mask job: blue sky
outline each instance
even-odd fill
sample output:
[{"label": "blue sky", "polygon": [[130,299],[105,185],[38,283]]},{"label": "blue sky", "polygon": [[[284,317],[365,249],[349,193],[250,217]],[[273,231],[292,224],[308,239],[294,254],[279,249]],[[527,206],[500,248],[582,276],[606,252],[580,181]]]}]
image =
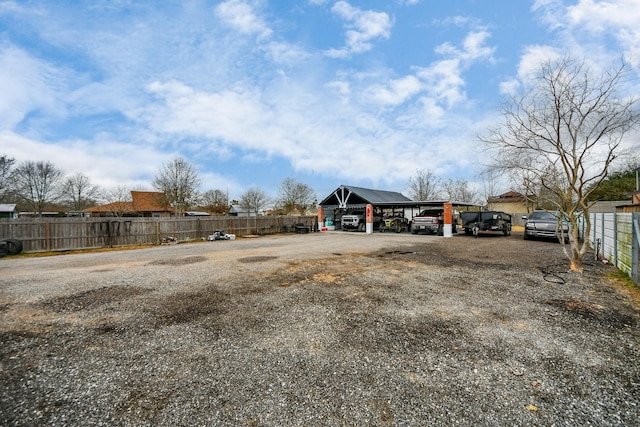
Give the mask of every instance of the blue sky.
[{"label": "blue sky", "polygon": [[[465,179],[481,190],[483,154],[476,136],[501,119],[497,111],[504,94],[519,87],[540,61],[567,53],[586,58],[596,66],[607,66],[622,57],[637,68],[640,61],[640,0],[491,0],[388,0],[346,1],[312,0],[142,1],[138,0],[52,1],[0,1],[0,152],[18,160],[49,160],[69,175],[80,171],[101,187],[127,186],[152,190],[151,182],[161,165],[180,155],[196,167],[202,180],[202,190],[223,189],[236,199],[249,187],[259,187],[274,197],[283,180],[289,176],[314,188],[320,200],[341,183],[402,192],[419,169],[430,169],[445,179]],[[638,91],[637,75],[629,90]]]}]

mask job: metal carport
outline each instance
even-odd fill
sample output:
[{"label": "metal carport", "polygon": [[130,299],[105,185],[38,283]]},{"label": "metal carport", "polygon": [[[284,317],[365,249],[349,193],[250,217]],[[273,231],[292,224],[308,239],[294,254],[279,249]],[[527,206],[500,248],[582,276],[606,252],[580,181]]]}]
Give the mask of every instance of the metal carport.
[{"label": "metal carport", "polygon": [[424,209],[442,207],[449,202],[455,208],[474,208],[481,209],[482,205],[464,202],[445,200],[421,201],[414,201],[398,192],[371,189],[353,186],[341,185],[318,204],[324,209],[326,219],[334,222],[338,229],[342,214],[356,210],[364,210],[368,204],[372,205],[375,210],[396,212],[401,211],[405,218],[410,219]]}]

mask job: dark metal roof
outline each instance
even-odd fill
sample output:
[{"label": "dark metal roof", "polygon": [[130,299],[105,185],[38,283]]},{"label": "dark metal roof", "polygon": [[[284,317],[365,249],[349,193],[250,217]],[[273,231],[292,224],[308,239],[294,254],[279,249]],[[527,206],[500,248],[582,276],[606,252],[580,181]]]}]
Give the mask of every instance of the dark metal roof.
[{"label": "dark metal roof", "polygon": [[452,203],[453,206],[462,207],[481,207],[479,204],[445,200],[421,201],[414,201],[398,192],[369,189],[360,187],[341,185],[323,200],[318,204],[323,207],[354,208],[361,208],[369,204],[380,207],[414,207],[418,208],[429,207],[443,206],[444,203]]},{"label": "dark metal roof", "polygon": [[351,206],[363,206],[367,204],[376,205],[406,203],[412,200],[398,192],[369,189],[360,187],[341,185],[321,202],[318,204],[321,206],[338,206],[342,207]]}]

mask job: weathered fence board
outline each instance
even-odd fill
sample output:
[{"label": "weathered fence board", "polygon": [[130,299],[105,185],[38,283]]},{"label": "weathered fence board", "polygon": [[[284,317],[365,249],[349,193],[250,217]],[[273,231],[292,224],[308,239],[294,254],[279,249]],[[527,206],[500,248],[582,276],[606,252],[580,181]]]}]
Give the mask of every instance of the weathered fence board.
[{"label": "weathered fence board", "polygon": [[640,232],[637,227],[638,219],[638,213],[591,213],[589,217],[591,221],[591,231],[589,235],[589,239],[592,246],[596,249],[601,256],[611,262],[622,271],[630,275],[638,285],[638,272],[640,261],[638,253],[638,239],[637,237]]},{"label": "weathered fence board", "polygon": [[215,231],[221,231],[239,236],[254,234],[270,234],[293,231],[295,223],[302,223],[313,229],[317,224],[317,216],[287,217],[200,217],[166,218],[34,218],[0,219],[0,238],[16,238],[23,242],[24,252],[35,252],[58,251],[151,244],[156,245],[161,244],[164,237],[174,237],[180,241],[190,241],[204,239]]}]

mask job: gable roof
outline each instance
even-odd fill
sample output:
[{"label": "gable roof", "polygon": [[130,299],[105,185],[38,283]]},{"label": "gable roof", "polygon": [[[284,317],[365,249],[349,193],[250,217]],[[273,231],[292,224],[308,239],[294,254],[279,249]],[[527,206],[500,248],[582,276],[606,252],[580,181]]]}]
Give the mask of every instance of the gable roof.
[{"label": "gable roof", "polygon": [[122,201],[110,203],[85,209],[84,212],[96,213],[113,212],[133,213],[136,212],[173,212],[173,209],[165,202],[164,193],[158,192],[135,191],[131,191],[132,202]]},{"label": "gable roof", "polygon": [[83,210],[83,212],[95,213],[106,212],[134,212],[132,202],[126,202],[115,202],[97,206],[91,207]]},{"label": "gable roof", "polygon": [[380,205],[411,202],[411,199],[398,192],[371,189],[360,187],[341,185],[322,201],[318,204],[321,206],[337,206],[341,208],[352,207],[363,207],[369,204]]},{"label": "gable roof", "polygon": [[16,211],[16,204],[0,204],[0,212],[10,212],[12,213]]},{"label": "gable roof", "polygon": [[172,211],[165,198],[164,193],[160,192],[131,191],[132,203],[135,212],[163,212]]},{"label": "gable roof", "polygon": [[497,196],[489,197],[488,201],[491,203],[513,203],[517,202],[521,203],[527,201],[523,194],[515,191],[509,191]]}]

